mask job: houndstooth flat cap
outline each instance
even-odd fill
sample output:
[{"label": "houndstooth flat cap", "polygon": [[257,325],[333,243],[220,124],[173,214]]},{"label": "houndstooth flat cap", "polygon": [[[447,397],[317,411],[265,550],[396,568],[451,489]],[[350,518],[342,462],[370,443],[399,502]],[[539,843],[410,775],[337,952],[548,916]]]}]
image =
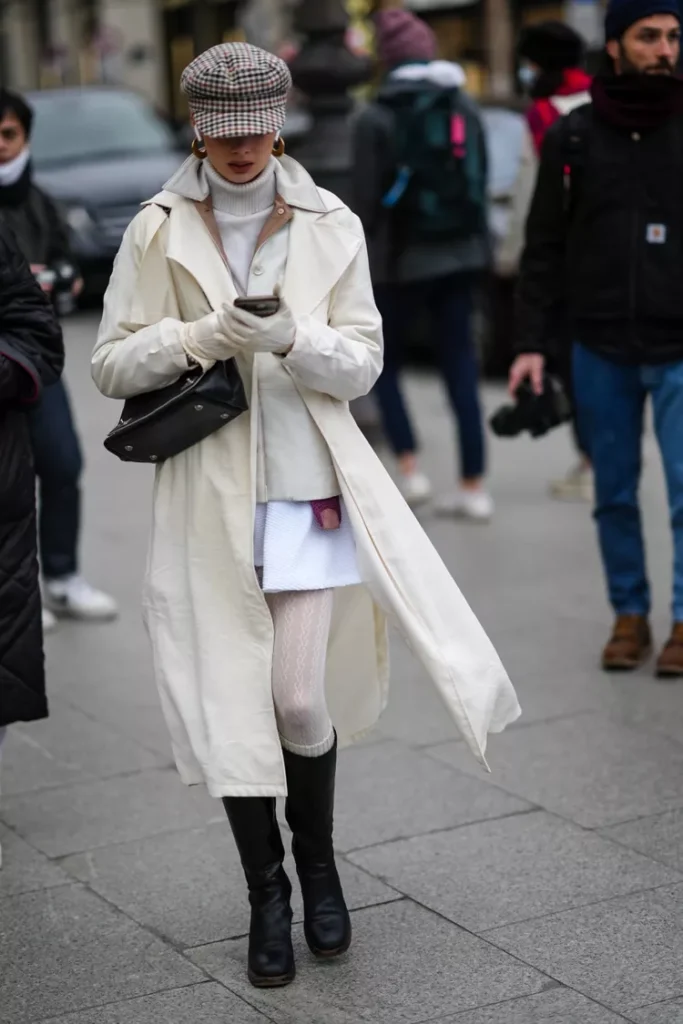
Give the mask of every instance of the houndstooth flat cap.
[{"label": "houndstooth flat cap", "polygon": [[181,88],[187,97],[196,127],[200,133],[216,138],[241,137],[279,132],[285,123],[287,98],[292,82],[288,67],[280,58],[258,47],[245,43],[227,43],[212,47],[193,60],[184,71],[181,78]]}]

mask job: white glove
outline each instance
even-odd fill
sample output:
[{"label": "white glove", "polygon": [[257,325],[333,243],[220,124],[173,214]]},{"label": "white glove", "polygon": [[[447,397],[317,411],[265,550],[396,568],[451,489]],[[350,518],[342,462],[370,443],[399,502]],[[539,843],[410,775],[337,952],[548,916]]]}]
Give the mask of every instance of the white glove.
[{"label": "white glove", "polygon": [[187,354],[195,361],[201,364],[205,369],[216,361],[228,359],[235,355],[236,347],[229,336],[228,329],[228,317],[226,311],[229,307],[223,307],[219,310],[211,313],[196,321],[186,324],[183,339],[183,346]]},{"label": "white glove", "polygon": [[278,312],[268,317],[259,317],[245,310],[232,306],[224,306],[227,322],[226,329],[231,341],[238,348],[256,353],[286,354],[294,344],[296,335],[296,323],[288,306],[280,298],[280,307]]}]

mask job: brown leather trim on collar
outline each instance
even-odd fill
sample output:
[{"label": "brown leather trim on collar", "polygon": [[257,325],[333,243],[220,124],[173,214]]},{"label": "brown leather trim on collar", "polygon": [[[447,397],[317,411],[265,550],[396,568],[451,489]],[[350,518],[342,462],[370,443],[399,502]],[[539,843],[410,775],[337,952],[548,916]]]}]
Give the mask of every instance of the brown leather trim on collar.
[{"label": "brown leather trim on collar", "polygon": [[198,211],[227,268],[229,269],[229,263],[227,258],[213,210],[213,205],[211,197],[209,196],[203,200],[191,200]]},{"label": "brown leather trim on collar", "polygon": [[255,252],[267,241],[280,230],[291,221],[294,215],[292,209],[286,202],[279,193],[276,194],[273,209],[262,229],[256,244]]},{"label": "brown leather trim on collar", "polygon": [[[291,208],[280,195],[276,194],[273,209],[262,229],[256,244],[255,253],[267,241],[293,219],[294,214]],[[227,268],[230,269],[228,260],[214,213],[212,200],[210,196],[203,200],[191,200],[198,211]]]}]

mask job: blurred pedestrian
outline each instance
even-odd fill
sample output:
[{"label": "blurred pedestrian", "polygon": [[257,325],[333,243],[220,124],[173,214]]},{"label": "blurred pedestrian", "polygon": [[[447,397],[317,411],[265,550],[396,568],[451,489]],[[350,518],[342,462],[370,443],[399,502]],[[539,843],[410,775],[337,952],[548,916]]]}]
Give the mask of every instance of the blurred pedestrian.
[{"label": "blurred pedestrian", "polygon": [[651,652],[650,601],[638,496],[645,403],[649,395],[667,480],[674,541],[673,632],[656,665],[659,676],[683,676],[683,369],[683,303],[679,284],[683,278],[683,196],[683,80],[675,73],[680,54],[680,14],[675,0],[611,0],[606,14],[607,68],[592,84],[592,104],[576,110],[548,132],[527,229],[527,243],[521,264],[519,357],[510,374],[512,391],[529,375],[539,388],[548,345],[567,334],[556,318],[568,316],[573,339],[574,388],[578,420],[594,467],[598,533],[616,625],[602,657],[605,670],[635,669]]},{"label": "blurred pedestrian", "polygon": [[[533,99],[526,113],[527,126],[519,172],[514,191],[507,235],[496,255],[496,269],[499,276],[516,279],[523,246],[525,225],[537,177],[539,159],[545,134],[555,122],[578,107],[590,102],[590,78],[583,68],[585,57],[585,47],[582,37],[562,21],[545,21],[530,26],[523,31],[518,46],[520,62],[519,74],[522,85]],[[550,490],[553,497],[563,500],[593,500],[593,475],[586,443],[581,437],[574,417],[574,439],[578,460],[565,477],[552,482]],[[572,393],[571,343],[561,342],[553,368],[562,381],[569,397]]]},{"label": "blurred pedestrian", "polygon": [[426,318],[438,353],[439,364],[458,427],[460,484],[455,493],[439,502],[439,510],[482,522],[491,519],[494,503],[484,487],[485,447],[478,387],[478,367],[472,330],[473,294],[478,275],[490,264],[490,250],[486,214],[487,158],[483,128],[477,108],[465,91],[465,74],[459,65],[436,59],[436,37],[426,23],[408,11],[390,8],[375,15],[377,47],[386,75],[375,100],[361,112],[355,123],[353,168],[354,180],[354,208],[360,216],[368,237],[375,294],[385,327],[385,368],[375,390],[387,437],[398,461],[399,483],[407,502],[416,506],[432,498],[432,486],[418,465],[418,442],[400,385],[401,348],[407,331],[421,317]]},{"label": "blurred pedestrian", "polygon": [[[47,631],[55,627],[55,615],[91,621],[109,620],[117,615],[117,608],[114,599],[93,587],[79,574],[78,555],[81,505],[80,482],[82,467],[81,450],[64,381],[60,381],[44,390],[41,400],[30,416],[34,457],[39,484],[39,529],[41,566],[43,574],[44,626]],[[34,182],[30,157],[30,138],[33,121],[32,110],[20,95],[0,89],[0,221],[12,230],[25,257],[46,292],[51,293],[57,280],[68,279],[76,295],[82,285],[69,249],[68,230],[55,204]]]},{"label": "blurred pedestrian", "polygon": [[478,757],[487,730],[501,728],[519,713],[514,693],[491,645],[416,520],[399,496],[350,414],[348,402],[369,392],[381,369],[382,325],[373,299],[362,225],[337,197],[317,187],[301,165],[283,155],[282,129],[291,79],[283,61],[247,44],[223,44],[195,58],[182,77],[198,137],[191,157],[133,221],[125,236],[105,300],[104,316],[93,360],[93,377],[104,394],[121,399],[162,388],[187,371],[234,358],[249,395],[251,411],[159,464],[154,495],[154,528],[144,600],[160,691],[180,775],[186,784],[205,783],[211,795],[223,799],[246,874],[252,909],[248,976],[258,988],[288,984],[294,976],[289,881],[283,869],[284,850],[276,819],[275,798],[283,795],[304,901],[304,928],[309,947],[322,960],[342,954],[351,942],[351,925],[334,861],[333,822],[337,745],[372,727],[385,703],[388,683],[385,618],[370,592],[397,618]]},{"label": "blurred pedestrian", "polygon": [[55,385],[63,368],[63,351],[61,333],[53,312],[8,230],[0,225],[0,758],[7,727],[15,722],[41,719],[47,716],[41,621],[41,606],[37,562],[35,480],[27,412],[38,400],[44,386]]}]

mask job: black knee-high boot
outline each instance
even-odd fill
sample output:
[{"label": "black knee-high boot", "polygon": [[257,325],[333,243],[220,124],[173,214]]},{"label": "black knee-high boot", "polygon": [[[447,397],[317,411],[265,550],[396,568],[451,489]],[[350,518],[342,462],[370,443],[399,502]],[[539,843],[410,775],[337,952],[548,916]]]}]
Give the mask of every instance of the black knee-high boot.
[{"label": "black knee-high boot", "polygon": [[248,885],[251,911],[248,964],[249,981],[256,987],[277,987],[289,984],[295,977],[295,966],[291,938],[292,912],[290,902],[292,887],[283,867],[284,850],[275,812],[275,800],[271,798],[224,798],[223,801],[238,849]]},{"label": "black knee-high boot", "polygon": [[333,844],[333,819],[337,745],[335,737],[335,745],[327,754],[314,758],[308,758],[284,751],[288,788],[288,796],[285,810],[287,821],[293,833],[292,848],[303,893],[306,940],[312,952],[322,958],[332,958],[347,951],[351,942],[351,923],[334,859]]}]

